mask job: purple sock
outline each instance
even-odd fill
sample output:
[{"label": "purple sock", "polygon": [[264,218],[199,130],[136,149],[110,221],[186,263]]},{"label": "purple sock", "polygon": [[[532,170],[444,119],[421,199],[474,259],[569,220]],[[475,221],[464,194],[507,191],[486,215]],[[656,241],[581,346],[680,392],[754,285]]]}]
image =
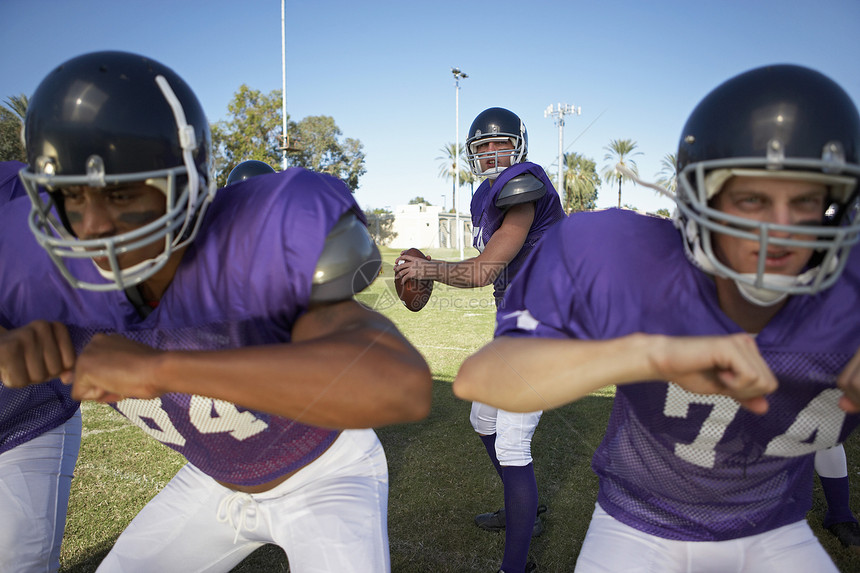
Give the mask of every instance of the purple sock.
[{"label": "purple sock", "polygon": [[499,462],[497,458],[495,449],[496,433],[488,435],[481,435],[479,436],[484,445],[487,452],[499,476],[504,483],[504,476]]},{"label": "purple sock", "polygon": [[520,573],[525,570],[538,504],[538,494],[533,464],[525,466],[503,466],[506,518],[505,551],[501,568],[507,573]]},{"label": "purple sock", "polygon": [[850,499],[849,480],[847,476],[838,478],[826,478],[819,476],[819,478],[827,504],[827,510],[822,524],[826,528],[834,524],[844,522],[857,522],[850,508]]}]

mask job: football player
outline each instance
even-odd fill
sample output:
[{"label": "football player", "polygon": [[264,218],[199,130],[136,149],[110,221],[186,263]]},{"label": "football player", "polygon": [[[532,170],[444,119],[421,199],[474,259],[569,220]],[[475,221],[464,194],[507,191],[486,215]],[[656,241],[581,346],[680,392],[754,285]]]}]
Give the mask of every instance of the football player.
[{"label": "football player", "polygon": [[[433,279],[452,286],[466,288],[493,285],[497,306],[501,306],[505,290],[529,254],[547,230],[564,217],[559,196],[543,169],[538,165],[527,161],[528,137],[525,125],[517,115],[505,108],[493,107],[482,111],[472,122],[466,142],[466,154],[472,173],[483,180],[471,200],[471,213],[474,236],[473,245],[479,252],[479,256],[459,262],[449,262],[402,255],[395,269],[398,279]],[[497,511],[478,515],[474,520],[479,527],[495,531],[506,529],[506,539],[502,570],[511,573],[525,571],[531,537],[542,533],[543,525],[539,515],[547,508],[538,505],[538,494],[531,453],[531,441],[542,411],[523,413],[504,412],[475,401],[469,418],[503,483],[505,507]]]},{"label": "football player", "polygon": [[228,571],[258,547],[271,542],[285,549],[292,571],[389,571],[387,529],[388,466],[373,427],[421,419],[429,412],[431,377],[425,361],[388,320],[356,303],[352,296],[375,278],[381,261],[352,194],[341,180],[295,168],[274,177],[252,177],[215,193],[211,177],[209,124],[193,91],[173,70],[154,60],[123,52],[97,52],[73,58],[49,73],[31,97],[25,125],[28,166],[21,174],[31,201],[14,201],[0,212],[0,230],[15,241],[1,241],[0,324],[9,329],[0,340],[0,378],[7,387],[23,388],[62,378],[74,399],[107,402],[153,437],[184,455],[190,461],[132,521],[100,566],[101,571]]},{"label": "football player", "polygon": [[860,119],[855,105],[842,88],[819,72],[795,65],[774,65],[747,71],[718,86],[699,103],[686,122],[679,141],[676,221],[616,209],[574,215],[548,233],[508,290],[494,340],[463,364],[453,387],[457,396],[519,411],[558,407],[605,385],[618,385],[607,432],[592,461],[600,482],[597,505],[577,562],[577,571],[751,571],[776,573],[837,570],[804,519],[811,506],[814,452],[841,444],[860,420],[860,324],[854,311],[860,302],[860,220],[856,209],[860,171]]},{"label": "football player", "polygon": [[[47,383],[14,390],[0,384],[0,571],[33,572],[56,572],[60,566],[59,561],[74,467],[80,449],[82,424],[79,403],[71,399],[69,388],[56,379]],[[5,209],[5,204],[19,197],[19,202],[27,203],[26,193],[18,174],[25,164],[14,161],[0,163],[0,210]],[[0,242],[12,243],[16,239],[7,235],[0,235]],[[8,325],[0,321],[0,337]]]}]

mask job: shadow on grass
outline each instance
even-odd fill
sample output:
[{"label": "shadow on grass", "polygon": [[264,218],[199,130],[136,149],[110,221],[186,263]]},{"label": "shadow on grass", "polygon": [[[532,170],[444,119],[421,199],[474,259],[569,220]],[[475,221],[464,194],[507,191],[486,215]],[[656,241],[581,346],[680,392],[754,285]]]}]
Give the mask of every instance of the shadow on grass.
[{"label": "shadow on grass", "polygon": [[115,540],[115,539],[108,543],[102,544],[89,550],[85,557],[72,562],[64,562],[59,570],[63,573],[90,573],[96,571],[97,567],[109,552]]}]

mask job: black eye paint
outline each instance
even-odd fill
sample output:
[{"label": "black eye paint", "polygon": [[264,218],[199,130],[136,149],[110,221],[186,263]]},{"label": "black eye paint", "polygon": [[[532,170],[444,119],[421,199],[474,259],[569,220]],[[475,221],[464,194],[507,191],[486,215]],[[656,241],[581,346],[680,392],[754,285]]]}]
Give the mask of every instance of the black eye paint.
[{"label": "black eye paint", "polygon": [[120,214],[117,218],[119,222],[129,225],[136,226],[142,226],[158,219],[161,215],[161,213],[157,211],[150,211],[134,212],[128,212]]}]

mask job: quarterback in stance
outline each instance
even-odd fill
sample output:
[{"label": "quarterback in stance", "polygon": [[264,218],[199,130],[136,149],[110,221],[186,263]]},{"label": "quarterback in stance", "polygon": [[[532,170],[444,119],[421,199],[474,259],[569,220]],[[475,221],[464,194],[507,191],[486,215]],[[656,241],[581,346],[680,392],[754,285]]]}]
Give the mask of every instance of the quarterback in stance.
[{"label": "quarterback in stance", "polygon": [[[471,211],[474,236],[473,245],[480,253],[477,257],[458,262],[433,261],[402,254],[396,272],[399,279],[433,279],[452,286],[466,288],[493,285],[497,307],[501,305],[506,288],[529,254],[548,230],[564,217],[559,197],[544,171],[539,165],[527,161],[528,139],[526,128],[520,117],[505,108],[493,107],[483,111],[472,122],[466,143],[466,152],[472,174],[484,179],[472,198]],[[507,413],[475,401],[472,406],[470,419],[504,485],[505,508],[476,516],[475,521],[479,527],[489,530],[507,529],[502,569],[505,573],[520,573],[526,569],[531,536],[542,533],[543,525],[539,516],[538,495],[531,454],[531,440],[542,412]]]},{"label": "quarterback in stance", "polygon": [[22,388],[59,378],[71,386],[73,399],[107,402],[148,433],[190,461],[129,525],[101,565],[100,571],[228,571],[255,549],[270,542],[284,548],[292,571],[389,571],[387,529],[388,472],[385,455],[372,427],[421,419],[429,412],[431,376],[422,358],[389,321],[351,299],[375,277],[381,260],[348,187],[334,178],[299,169],[237,182],[215,194],[210,167],[209,125],[195,94],[173,70],[151,59],[122,52],[99,52],[72,58],[49,73],[32,96],[24,125],[29,166],[20,173],[31,201],[14,201],[0,212],[0,226],[10,239],[0,242],[4,270],[0,288],[0,380],[9,388]]},{"label": "quarterback in stance", "polygon": [[836,568],[804,519],[811,506],[814,452],[841,444],[860,420],[860,325],[855,312],[860,302],[860,221],[857,204],[860,169],[860,118],[854,103],[839,85],[816,71],[789,64],[751,70],[725,81],[702,100],[688,118],[679,142],[675,222],[616,209],[572,216],[546,236],[508,290],[494,340],[463,364],[453,387],[458,396],[517,411],[559,407],[606,385],[618,385],[608,428],[591,464],[600,479],[597,505],[577,562],[577,572],[607,571],[836,572]]}]

